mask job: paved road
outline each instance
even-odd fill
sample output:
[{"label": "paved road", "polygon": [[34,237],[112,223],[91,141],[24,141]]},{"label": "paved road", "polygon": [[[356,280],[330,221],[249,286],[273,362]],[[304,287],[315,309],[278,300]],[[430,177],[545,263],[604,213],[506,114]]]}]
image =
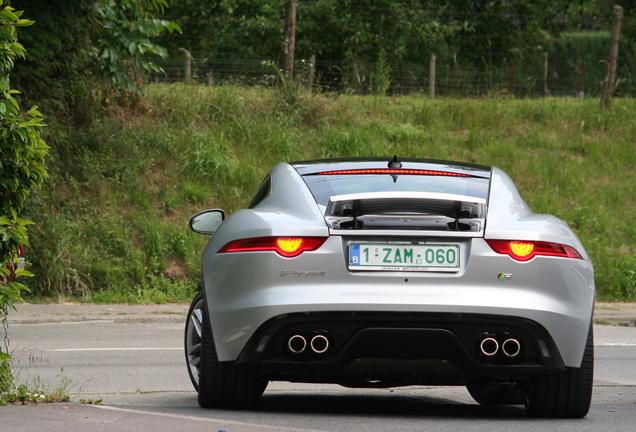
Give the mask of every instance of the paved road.
[{"label": "paved road", "polygon": [[80,395],[143,392],[173,391],[184,392],[193,390],[186,368],[182,346],[184,324],[168,323],[130,323],[98,321],[89,321],[77,323],[30,324],[12,325],[10,329],[15,368],[20,374],[21,382],[32,382],[39,377],[43,382],[55,383],[68,376],[72,383],[72,392]]},{"label": "paved road", "polygon": [[[170,312],[161,318],[146,320],[127,319],[132,315],[101,316],[78,322],[70,322],[23,324],[12,323],[10,327],[11,342],[21,380],[56,387],[65,376],[71,380],[72,403],[32,406],[0,407],[0,429],[4,431],[137,431],[151,430],[155,432],[201,430],[251,431],[292,430],[351,431],[426,430],[519,430],[548,431],[593,430],[632,431],[636,410],[636,327],[595,326],[596,344],[595,387],[592,410],[586,419],[573,421],[528,420],[521,407],[483,407],[475,404],[463,387],[416,387],[374,390],[355,390],[332,386],[272,383],[261,399],[258,412],[242,412],[199,409],[188,378],[181,349],[184,317],[178,312]],[[104,399],[101,405],[85,405],[78,403],[79,399]]]},{"label": "paved road", "polygon": [[[86,321],[77,323],[27,324],[12,325],[10,330],[15,359],[14,366],[22,382],[32,383],[39,381],[53,387],[65,377],[71,378],[72,393],[80,395],[152,392],[190,392],[192,389],[186,369],[182,346],[183,324],[171,323],[131,323],[100,321]],[[599,386],[636,386],[636,327],[595,326],[596,348],[595,382]],[[617,395],[601,401],[624,402]],[[625,401],[636,403],[635,399]]]}]

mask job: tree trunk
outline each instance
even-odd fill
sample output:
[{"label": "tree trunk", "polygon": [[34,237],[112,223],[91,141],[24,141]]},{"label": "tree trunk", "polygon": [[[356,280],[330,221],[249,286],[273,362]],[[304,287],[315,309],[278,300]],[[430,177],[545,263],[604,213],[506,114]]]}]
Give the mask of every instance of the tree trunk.
[{"label": "tree trunk", "polygon": [[296,11],[297,9],[298,0],[286,0],[286,13],[285,36],[283,51],[284,55],[284,59],[283,72],[288,79],[293,79],[293,68],[295,44]]}]

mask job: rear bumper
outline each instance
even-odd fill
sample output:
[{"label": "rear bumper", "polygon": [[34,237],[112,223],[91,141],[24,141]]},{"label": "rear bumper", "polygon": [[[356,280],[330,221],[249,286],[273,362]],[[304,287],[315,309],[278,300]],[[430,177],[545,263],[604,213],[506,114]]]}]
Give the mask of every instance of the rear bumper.
[{"label": "rear bumper", "polygon": [[[330,237],[320,249],[291,259],[283,259],[275,253],[252,253],[218,254],[204,268],[204,284],[208,309],[219,361],[235,361],[262,327],[277,317],[316,313],[355,314],[366,313],[393,316],[397,314],[418,315],[434,314],[460,316],[476,315],[529,320],[543,327],[557,346],[565,367],[580,367],[593,310],[595,294],[591,264],[585,260],[539,257],[524,263],[515,262],[509,257],[496,254],[481,238],[470,241],[470,260],[458,273],[410,272],[354,272],[346,269],[346,246],[341,239]],[[500,278],[499,274],[509,274],[510,278]],[[407,319],[405,328],[414,327]],[[468,244],[463,251],[468,256]]]},{"label": "rear bumper", "polygon": [[[359,387],[370,386],[392,386],[422,384],[463,384],[478,380],[513,381],[546,371],[564,370],[564,365],[560,353],[546,329],[532,320],[481,314],[425,313],[381,313],[348,311],[304,313],[277,316],[267,321],[254,333],[238,358],[238,363],[259,369],[265,378],[272,380],[335,383]],[[486,336],[501,342],[510,339],[518,340],[521,348],[518,355],[510,358],[500,350],[492,356],[485,356],[480,349],[480,343]],[[328,345],[324,352],[319,353],[311,349],[309,342],[316,334],[327,339]],[[309,343],[294,352],[290,349],[289,339],[298,335]]]}]

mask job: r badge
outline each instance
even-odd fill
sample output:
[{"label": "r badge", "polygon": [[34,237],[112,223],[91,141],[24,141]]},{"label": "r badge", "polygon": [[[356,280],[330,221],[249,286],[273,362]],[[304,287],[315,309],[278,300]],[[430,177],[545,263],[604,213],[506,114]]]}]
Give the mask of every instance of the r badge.
[{"label": "r badge", "polygon": [[499,280],[511,279],[512,278],[512,274],[505,273],[501,272],[503,273],[499,273],[497,277],[498,277]]}]

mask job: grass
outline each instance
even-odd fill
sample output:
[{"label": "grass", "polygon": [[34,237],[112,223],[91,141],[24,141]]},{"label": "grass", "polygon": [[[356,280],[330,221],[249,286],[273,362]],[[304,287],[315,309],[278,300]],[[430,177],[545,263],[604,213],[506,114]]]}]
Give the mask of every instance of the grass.
[{"label": "grass", "polygon": [[353,96],[315,95],[299,90],[291,97],[274,89],[228,85],[210,87],[179,85],[149,85],[145,98],[134,108],[112,110],[87,129],[73,130],[59,126],[49,126],[47,141],[52,147],[51,176],[45,191],[30,205],[34,222],[28,254],[36,276],[29,281],[33,298],[73,299],[105,303],[156,303],[189,301],[199,286],[199,255],[207,238],[188,232],[187,221],[192,214],[206,208],[223,208],[229,213],[245,206],[265,173],[279,161],[348,156],[420,157],[458,160],[498,166],[513,177],[526,201],[538,213],[552,213],[569,223],[580,237],[595,265],[599,300],[636,300],[636,232],[634,177],[636,169],[636,122],[632,121],[636,106],[634,99],[615,99],[612,110],[601,111],[597,99],[554,98],[537,100],[494,97],[482,99],[431,99],[418,95],[395,98]]},{"label": "grass", "polygon": [[94,405],[98,405],[102,403],[103,399],[99,398],[101,399],[79,399],[79,403],[82,404]]},{"label": "grass", "polygon": [[25,384],[15,385],[15,379],[7,361],[0,361],[0,406],[6,405],[12,403],[24,404],[31,403],[43,403],[64,402],[70,400],[70,396],[71,380],[67,377],[62,377],[58,385],[54,386],[44,385],[38,379],[34,382]]}]

